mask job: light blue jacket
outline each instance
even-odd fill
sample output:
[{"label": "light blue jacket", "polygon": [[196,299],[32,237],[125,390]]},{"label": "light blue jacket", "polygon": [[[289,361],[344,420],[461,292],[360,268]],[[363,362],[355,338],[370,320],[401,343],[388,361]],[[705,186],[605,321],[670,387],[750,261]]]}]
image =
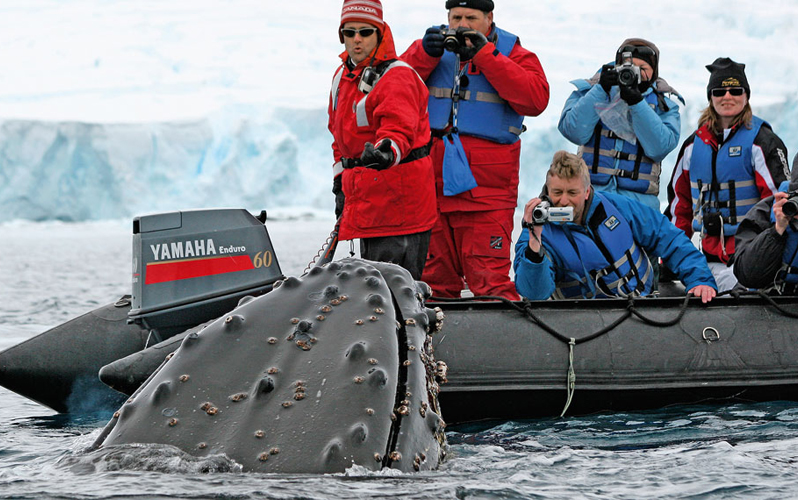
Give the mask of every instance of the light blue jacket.
[{"label": "light blue jacket", "polygon": [[[630,107],[632,128],[639,143],[643,148],[647,157],[659,163],[679,144],[681,122],[678,105],[663,94],[659,95],[667,110],[659,105],[652,107],[648,98],[662,82],[662,89],[677,96],[682,103],[684,102],[680,95],[670,88],[664,80],[657,80],[643,94],[644,100]],[[572,81],[577,88],[569,97],[562,111],[558,127],[563,136],[573,143],[580,146],[592,146],[595,142],[594,134],[600,119],[595,104],[609,104],[611,100],[620,91],[617,86],[613,87],[608,95],[598,83],[592,85],[591,81],[581,79]],[[629,195],[655,208],[659,206],[655,194],[639,194],[616,187],[615,179],[611,179],[611,184],[616,192]],[[626,142],[618,137],[615,141],[615,151],[622,151]],[[620,160],[616,159],[612,168],[618,169]],[[601,186],[596,187],[602,191]]]},{"label": "light blue jacket", "polygon": [[[594,193],[590,198],[585,220],[590,220],[604,196],[626,219],[630,225],[635,242],[649,254],[661,256],[668,268],[674,271],[688,290],[699,285],[707,285],[717,289],[715,281],[703,255],[697,250],[683,232],[677,228],[660,213],[639,202],[624,196],[602,192],[600,197]],[[532,300],[542,300],[551,297],[556,288],[556,284],[571,279],[566,276],[567,271],[583,273],[583,269],[575,270],[568,270],[562,256],[544,237],[542,242],[544,255],[542,262],[536,263],[527,258],[526,253],[529,241],[529,230],[523,230],[516,244],[514,264],[516,288],[520,295]],[[580,232],[596,239],[589,227],[573,223],[566,223],[572,232]]]},{"label": "light blue jacket", "polygon": [[[662,96],[669,111],[662,110],[659,106],[653,109],[644,100],[630,107],[632,116],[632,124],[635,134],[649,157],[657,161],[664,159],[679,144],[680,128],[679,106],[669,98]],[[599,119],[595,106],[598,103],[609,103],[611,98],[599,84],[592,85],[588,80],[575,80],[571,82],[578,88],[569,97],[562,111],[558,127],[563,136],[576,145],[584,145],[590,142]],[[658,86],[656,82],[643,93],[644,98]],[[618,91],[618,87],[612,87],[611,95]]]}]

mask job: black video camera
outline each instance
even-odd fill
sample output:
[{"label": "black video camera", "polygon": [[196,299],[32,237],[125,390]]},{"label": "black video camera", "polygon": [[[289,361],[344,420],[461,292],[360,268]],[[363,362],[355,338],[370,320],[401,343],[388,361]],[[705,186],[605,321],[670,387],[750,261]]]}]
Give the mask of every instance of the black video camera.
[{"label": "black video camera", "polygon": [[798,191],[792,191],[788,193],[788,198],[782,206],[782,211],[785,216],[792,217],[798,214]]}]

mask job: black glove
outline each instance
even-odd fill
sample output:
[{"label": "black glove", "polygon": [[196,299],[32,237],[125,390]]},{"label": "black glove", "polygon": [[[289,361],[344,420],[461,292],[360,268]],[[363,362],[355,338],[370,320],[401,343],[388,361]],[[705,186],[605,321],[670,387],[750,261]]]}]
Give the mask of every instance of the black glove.
[{"label": "black glove", "polygon": [[371,168],[377,170],[384,170],[392,166],[395,160],[390,141],[384,140],[375,148],[371,143],[367,142],[360,158],[364,167]]},{"label": "black glove", "polygon": [[603,65],[602,68],[599,79],[599,83],[604,91],[609,95],[611,88],[619,84],[618,74],[613,65]]},{"label": "black glove", "polygon": [[475,30],[462,27],[457,29],[457,32],[461,34],[466,39],[471,41],[472,47],[469,47],[465,44],[463,44],[458,52],[460,56],[461,60],[470,60],[486,45],[488,41],[484,34],[476,30]]},{"label": "black glove", "polygon": [[433,26],[428,28],[422,40],[422,47],[429,56],[438,58],[442,56],[444,52],[444,36],[442,32],[443,26]]},{"label": "black glove", "polygon": [[332,191],[335,195],[335,214],[336,218],[340,218],[343,212],[344,205],[345,201],[345,197],[342,188],[342,174],[335,177],[334,178]]},{"label": "black glove", "polygon": [[464,37],[469,40],[470,40],[475,50],[475,53],[481,50],[488,42],[487,38],[482,32],[475,30],[470,30],[463,33]]},{"label": "black glove", "polygon": [[621,85],[620,88],[620,96],[630,107],[644,100],[640,91],[636,85],[629,86]]}]

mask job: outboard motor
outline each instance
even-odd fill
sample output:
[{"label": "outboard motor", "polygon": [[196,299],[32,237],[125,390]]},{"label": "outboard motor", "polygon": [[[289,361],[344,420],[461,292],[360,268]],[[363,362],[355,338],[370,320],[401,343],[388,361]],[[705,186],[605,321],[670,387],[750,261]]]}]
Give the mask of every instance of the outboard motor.
[{"label": "outboard motor", "polygon": [[264,225],[266,218],[265,210],[257,219],[244,209],[212,209],[172,212],[136,217],[133,222],[133,264],[131,309],[129,319],[154,332],[160,340],[217,317],[233,309],[242,297],[260,295],[271,290],[274,283],[283,278],[271,241]]},{"label": "outboard motor", "polygon": [[133,258],[132,299],[127,296],[80,316],[0,353],[0,385],[60,412],[85,413],[118,407],[122,396],[98,380],[98,372],[103,366],[140,351],[182,332],[220,317],[235,308],[242,297],[260,295],[272,289],[274,283],[283,277],[265,226],[266,216],[264,211],[256,218],[244,209],[217,209],[165,213],[136,217],[133,226]]}]

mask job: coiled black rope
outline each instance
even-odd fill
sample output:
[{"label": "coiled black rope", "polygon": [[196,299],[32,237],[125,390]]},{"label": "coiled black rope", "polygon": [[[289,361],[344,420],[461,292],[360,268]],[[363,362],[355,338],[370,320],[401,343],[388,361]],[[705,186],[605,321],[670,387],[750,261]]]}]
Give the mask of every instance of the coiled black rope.
[{"label": "coiled black rope", "polygon": [[[625,312],[611,324],[589,335],[576,339],[576,344],[582,344],[595,339],[613,330],[633,315],[648,325],[659,327],[667,327],[676,325],[682,320],[686,312],[691,296],[686,295],[675,317],[671,320],[659,321],[646,316],[639,311],[636,305],[640,300],[644,301],[653,300],[649,298],[628,298]],[[533,302],[523,298],[520,303],[503,297],[495,296],[476,296],[464,298],[445,298],[431,297],[429,301],[440,302],[471,302],[498,301],[523,314],[526,318],[563,343],[567,344],[571,343],[571,338],[561,333],[548,324],[534,313]],[[766,293],[760,290],[753,291],[729,290],[718,294],[718,297],[727,295],[737,299],[746,296],[759,296],[767,302],[783,315],[792,318],[798,318],[798,314],[787,310]]]}]

